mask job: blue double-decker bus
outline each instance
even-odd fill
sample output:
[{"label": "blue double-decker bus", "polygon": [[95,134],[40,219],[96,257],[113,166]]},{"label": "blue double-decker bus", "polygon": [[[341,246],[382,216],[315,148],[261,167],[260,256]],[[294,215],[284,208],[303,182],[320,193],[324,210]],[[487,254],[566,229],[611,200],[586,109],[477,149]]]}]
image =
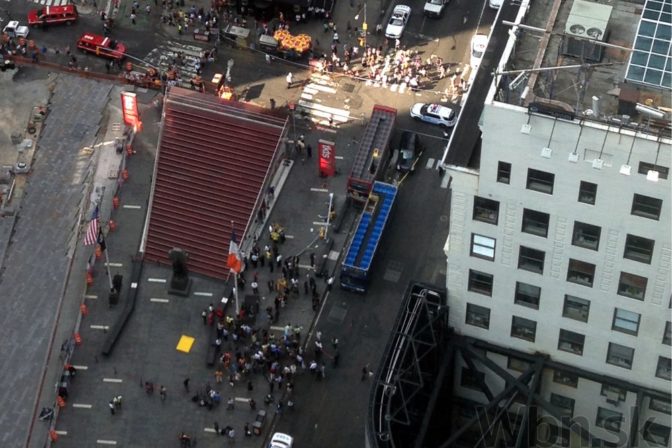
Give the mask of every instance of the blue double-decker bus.
[{"label": "blue double-decker bus", "polygon": [[374,183],[357,224],[356,230],[349,244],[340,272],[340,284],[342,288],[361,293],[366,292],[370,278],[371,269],[379,244],[393,208],[397,193],[397,186],[377,181]]}]

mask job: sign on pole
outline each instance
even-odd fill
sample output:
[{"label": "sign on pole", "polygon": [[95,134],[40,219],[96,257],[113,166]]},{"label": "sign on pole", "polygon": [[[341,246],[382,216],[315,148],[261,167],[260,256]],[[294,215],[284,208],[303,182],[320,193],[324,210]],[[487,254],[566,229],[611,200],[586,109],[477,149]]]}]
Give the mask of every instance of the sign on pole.
[{"label": "sign on pole", "polygon": [[335,144],[336,143],[321,139],[318,141],[319,167],[319,176],[324,177],[333,176],[335,173],[336,163]]},{"label": "sign on pole", "polygon": [[123,120],[126,125],[133,127],[134,131],[137,132],[142,129],[142,123],[140,120],[137,102],[137,98],[135,93],[129,92],[121,92],[122,112]]}]

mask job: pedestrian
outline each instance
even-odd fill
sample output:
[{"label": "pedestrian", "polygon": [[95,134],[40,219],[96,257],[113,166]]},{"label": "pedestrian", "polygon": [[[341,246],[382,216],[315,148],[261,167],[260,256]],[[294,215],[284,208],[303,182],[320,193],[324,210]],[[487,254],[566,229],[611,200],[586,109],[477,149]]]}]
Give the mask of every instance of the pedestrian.
[{"label": "pedestrian", "polygon": [[190,378],[187,377],[183,382],[184,390],[185,388],[186,393],[189,393],[189,386]]},{"label": "pedestrian", "polygon": [[151,12],[151,8],[149,4],[147,4],[145,9],[148,16]]},{"label": "pedestrian", "polygon": [[282,255],[280,254],[278,254],[276,258],[276,263],[278,268],[282,268]]},{"label": "pedestrian", "polygon": [[213,427],[214,429],[216,434],[218,435],[222,434],[220,432],[220,427],[218,423],[218,422],[215,421]]},{"label": "pedestrian", "polygon": [[289,72],[286,77],[287,87],[289,89],[290,89],[293,83],[293,76],[292,72]]},{"label": "pedestrian", "polygon": [[203,325],[207,325],[207,319],[208,313],[206,309],[203,309],[201,316],[203,321]]},{"label": "pedestrian", "polygon": [[115,415],[116,411],[115,410],[115,405],[112,399],[108,404],[108,406],[110,410],[111,415]]},{"label": "pedestrian", "polygon": [[369,365],[367,364],[362,368],[362,372],[361,381],[365,381],[368,377],[373,375],[373,371],[372,373],[369,369]]},{"label": "pedestrian", "polygon": [[[269,292],[270,293],[272,293],[274,289],[274,284],[273,280],[268,280],[267,284]],[[271,265],[272,267],[272,262]]]},{"label": "pedestrian", "polygon": [[337,348],[333,356],[333,366],[336,367],[337,367],[339,362],[340,356],[339,350]]},{"label": "pedestrian", "polygon": [[309,294],[309,284],[307,280],[303,282],[304,290],[304,294],[307,295]]},{"label": "pedestrian", "polygon": [[130,15],[130,18],[133,25],[136,25],[136,15],[133,11]]},{"label": "pedestrian", "polygon": [[[274,110],[276,106],[276,102],[272,97],[269,101],[270,105],[270,109],[273,110]],[[269,58],[271,57],[267,55]]]},{"label": "pedestrian", "polygon": [[310,264],[311,268],[314,268],[315,264],[315,253],[310,253],[309,260],[310,258]]},{"label": "pedestrian", "polygon": [[320,303],[319,296],[316,290],[313,291],[312,302],[312,307],[313,311],[317,311]]},{"label": "pedestrian", "polygon": [[249,423],[246,422],[244,426],[244,434],[247,438],[248,437],[252,436],[252,433],[250,429]]},{"label": "pedestrian", "polygon": [[251,284],[252,290],[254,295],[259,295],[259,286],[257,282],[258,281],[253,280],[253,281]]},{"label": "pedestrian", "polygon": [[279,401],[276,406],[276,414],[282,414],[283,410],[283,405],[282,401]]},{"label": "pedestrian", "polygon": [[113,398],[113,402],[115,406],[118,410],[120,410],[122,406],[122,399],[123,399],[122,395],[119,395]]},{"label": "pedestrian", "polygon": [[160,395],[161,401],[165,401],[167,396],[167,391],[165,386],[161,385],[160,388]]},{"label": "pedestrian", "polygon": [[218,368],[215,372],[215,376],[216,384],[218,384],[222,383],[223,379],[223,374],[222,370]]},{"label": "pedestrian", "polygon": [[256,404],[255,400],[250,398],[248,403],[252,411],[256,410]]},{"label": "pedestrian", "polygon": [[327,291],[331,291],[334,281],[334,277],[332,274],[327,280],[327,285],[326,287]]},{"label": "pedestrian", "polygon": [[326,367],[324,363],[321,363],[320,367],[319,368],[319,376],[323,379],[327,378],[326,377]]}]

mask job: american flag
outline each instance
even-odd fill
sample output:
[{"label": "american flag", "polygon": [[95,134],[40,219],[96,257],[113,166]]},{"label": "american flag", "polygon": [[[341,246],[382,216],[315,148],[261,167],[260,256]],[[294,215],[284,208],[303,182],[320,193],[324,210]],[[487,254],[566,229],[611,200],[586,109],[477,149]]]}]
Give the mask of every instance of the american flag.
[{"label": "american flag", "polygon": [[84,239],[84,245],[89,246],[97,243],[99,234],[99,209],[97,205],[88,224],[86,233]]}]

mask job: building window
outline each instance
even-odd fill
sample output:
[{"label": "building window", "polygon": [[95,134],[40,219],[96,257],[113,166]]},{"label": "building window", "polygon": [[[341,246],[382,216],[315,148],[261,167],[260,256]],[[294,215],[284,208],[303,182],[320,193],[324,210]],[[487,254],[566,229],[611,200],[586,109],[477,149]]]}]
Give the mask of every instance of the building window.
[{"label": "building window", "polygon": [[626,240],[624,254],[624,258],[625,258],[644,263],[649,264],[651,263],[654,247],[654,240],[649,239],[628,234]]},{"label": "building window", "polygon": [[518,268],[541,274],[543,274],[544,263],[545,253],[542,251],[530,248],[524,246],[520,246],[519,258],[518,263]]},{"label": "building window", "polygon": [[613,343],[609,343],[608,350],[607,358],[606,362],[613,365],[628,369],[632,368],[633,359],[634,357],[634,349],[629,347],[623,346],[619,344]]},{"label": "building window", "polygon": [[479,221],[497,225],[498,221],[499,203],[500,202],[476,196],[475,195],[474,200],[473,219]]},{"label": "building window", "polygon": [[578,200],[580,202],[589,204],[594,205],[596,201],[597,188],[597,184],[592,183],[583,181],[581,181],[580,186]]},{"label": "building window", "polygon": [[539,308],[539,304],[541,288],[536,286],[520,282],[516,283],[515,299],[515,303],[521,305],[537,309]]},{"label": "building window", "polygon": [[670,381],[672,378],[672,359],[663,356],[659,356],[658,362],[656,370],[656,377]]},{"label": "building window", "polygon": [[618,308],[615,308],[612,326],[612,330],[620,331],[626,333],[631,334],[636,336],[638,332],[640,320],[640,314],[622,309]]},{"label": "building window", "polygon": [[469,303],[467,304],[466,323],[468,324],[487,329],[489,328],[490,313],[490,309],[488,308]]},{"label": "building window", "polygon": [[530,363],[517,358],[509,357],[507,361],[507,369],[514,370],[520,372],[524,372],[530,369],[531,365]]},{"label": "building window", "polygon": [[648,279],[640,276],[624,272],[621,272],[618,288],[618,294],[621,295],[639,300],[644,300]]},{"label": "building window", "polygon": [[626,401],[627,392],[626,390],[607,384],[603,384],[601,390],[601,395],[607,397],[607,400],[613,402]]},{"label": "building window", "polygon": [[469,279],[468,290],[474,292],[490,296],[492,295],[493,283],[493,276],[489,274],[473,270],[469,270]]},{"label": "building window", "polygon": [[552,194],[554,185],[554,174],[542,171],[529,168],[527,178],[527,183],[526,187],[528,189],[548,194]]},{"label": "building window", "polygon": [[512,321],[511,336],[533,342],[535,342],[537,322],[517,316],[513,316]]},{"label": "building window", "polygon": [[547,237],[549,224],[549,214],[529,209],[524,209],[522,225],[522,232],[528,233],[543,237]]},{"label": "building window", "polygon": [[511,164],[506,162],[499,161],[498,163],[497,178],[497,182],[508,184],[510,183],[511,173]]},{"label": "building window", "polygon": [[656,398],[650,398],[649,408],[652,410],[670,415],[672,415],[672,403],[670,399]]},{"label": "building window", "polygon": [[550,403],[556,407],[560,412],[561,416],[566,416],[572,418],[574,409],[575,400],[555,393],[551,393],[550,399]]},{"label": "building window", "polygon": [[599,243],[601,232],[601,227],[575,221],[572,239],[572,243],[573,245],[597,251],[599,247]]},{"label": "building window", "polygon": [[570,259],[569,262],[567,277],[567,281],[585,286],[592,287],[595,273],[595,265],[577,260]]},{"label": "building window", "polygon": [[670,433],[671,428],[666,426],[655,423],[653,421],[647,420],[644,426],[643,437],[648,441],[656,445],[666,447],[669,445]]},{"label": "building window", "polygon": [[590,301],[573,296],[569,295],[565,295],[564,301],[563,312],[563,316],[568,318],[584,322],[588,321],[590,305]]},{"label": "building window", "polygon": [[662,207],[662,200],[638,194],[634,194],[631,212],[631,214],[642,217],[657,220],[659,219]]},{"label": "building window", "polygon": [[596,425],[610,431],[616,432],[620,431],[620,429],[623,419],[623,417],[621,413],[611,410],[599,407],[598,409],[596,421]]},{"label": "building window", "polygon": [[647,162],[642,162],[640,161],[638,169],[639,174],[647,175],[650,170],[657,171],[660,179],[668,179],[669,169],[670,168],[659,165],[655,165]]},{"label": "building window", "polygon": [[553,381],[556,383],[575,388],[578,386],[579,377],[575,374],[558,370],[554,370],[553,377]]},{"label": "building window", "polygon": [[585,339],[584,335],[566,330],[561,329],[559,335],[558,349],[564,351],[579,355],[582,355],[584,346]]},{"label": "building window", "polygon": [[672,345],[671,338],[672,340],[672,322],[668,321],[665,326],[664,334],[662,343],[668,345]]},{"label": "building window", "polygon": [[484,382],[485,377],[484,372],[475,371],[467,367],[463,367],[461,371],[461,379],[460,383],[462,387],[473,389],[478,391],[482,391],[479,381]]},{"label": "building window", "polygon": [[471,249],[470,253],[472,257],[473,256],[489,260],[494,261],[495,255],[495,249],[496,239],[476,234],[472,234]]}]

